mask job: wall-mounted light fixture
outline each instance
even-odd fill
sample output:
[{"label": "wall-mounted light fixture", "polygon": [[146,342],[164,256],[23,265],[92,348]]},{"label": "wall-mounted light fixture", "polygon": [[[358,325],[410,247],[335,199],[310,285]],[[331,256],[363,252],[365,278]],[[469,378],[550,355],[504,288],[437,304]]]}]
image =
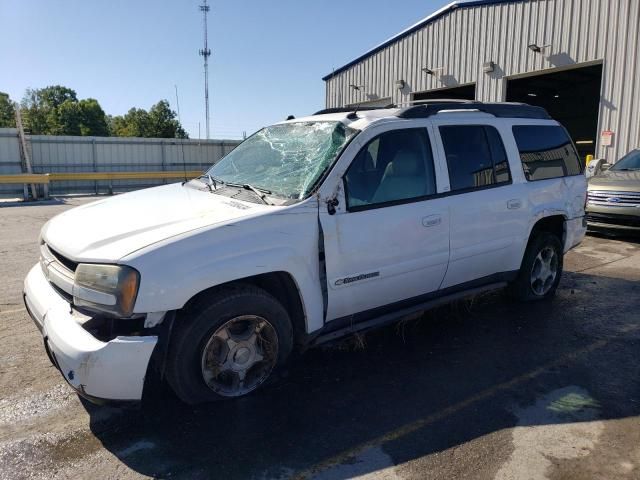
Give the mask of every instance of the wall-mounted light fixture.
[{"label": "wall-mounted light fixture", "polygon": [[531,43],[526,47],[530,50],[535,53],[541,53],[542,50],[546,48],[551,46],[551,44],[543,45],[541,45],[541,46],[535,43]]},{"label": "wall-mounted light fixture", "polygon": [[444,67],[433,68],[425,67],[421,70],[425,73],[432,76],[438,76],[444,69]]},{"label": "wall-mounted light fixture", "polygon": [[495,69],[496,64],[492,61],[488,61],[483,63],[483,72],[486,73],[490,73],[494,71]]},{"label": "wall-mounted light fixture", "polygon": [[403,90],[406,86],[406,81],[401,79],[396,81],[396,86],[398,90]]},{"label": "wall-mounted light fixture", "polygon": [[350,84],[349,87],[355,91],[361,91],[359,90],[364,89],[364,85],[360,85]]}]

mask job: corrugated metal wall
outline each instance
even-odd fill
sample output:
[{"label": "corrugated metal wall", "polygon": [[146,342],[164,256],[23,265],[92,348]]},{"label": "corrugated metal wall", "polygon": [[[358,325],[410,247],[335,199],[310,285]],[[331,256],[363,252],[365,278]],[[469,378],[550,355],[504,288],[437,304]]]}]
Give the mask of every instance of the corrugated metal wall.
[{"label": "corrugated metal wall", "polygon": [[[69,172],[140,171],[157,171],[204,170],[235,148],[241,142],[232,140],[195,140],[103,137],[47,136],[34,135],[29,137],[31,148],[33,173]],[[13,129],[0,129],[0,174],[21,173],[21,168],[17,131]],[[53,182],[50,187],[51,193],[56,194],[79,192],[86,193],[105,192],[109,189],[107,182]],[[159,184],[164,181],[125,180],[112,182],[115,191],[127,190]],[[0,194],[21,194],[23,188],[19,185],[0,185]]]},{"label": "corrugated metal wall", "polygon": [[[505,99],[507,78],[543,70],[575,67],[579,64],[603,63],[603,74],[598,131],[611,130],[615,133],[612,147],[602,146],[598,137],[597,156],[612,161],[640,144],[640,0],[518,0],[506,3],[459,7],[341,72],[326,82],[326,107],[342,106],[387,97],[398,103],[410,101],[412,93],[476,82],[476,99],[484,101],[501,101]],[[550,46],[537,55],[526,47],[531,43]],[[488,61],[496,62],[496,70],[491,73],[483,73],[482,64]],[[443,69],[438,76],[427,75],[421,70],[425,67]],[[404,79],[408,86],[401,91],[397,89],[395,81]],[[364,91],[354,91],[349,84],[365,86]]]}]

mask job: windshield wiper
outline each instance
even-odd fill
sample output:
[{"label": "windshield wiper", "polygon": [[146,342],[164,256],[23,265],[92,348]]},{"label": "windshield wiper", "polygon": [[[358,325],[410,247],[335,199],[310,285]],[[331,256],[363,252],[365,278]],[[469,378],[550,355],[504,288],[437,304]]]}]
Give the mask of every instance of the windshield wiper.
[{"label": "windshield wiper", "polygon": [[249,190],[255,193],[265,204],[269,205],[273,205],[273,203],[269,202],[266,198],[266,194],[268,194],[273,193],[269,190],[264,189],[256,187],[255,187],[249,184],[245,184],[241,186],[247,190]]},{"label": "windshield wiper", "polygon": [[243,188],[243,189],[251,191],[257,195],[265,204],[270,205],[275,205],[266,199],[266,195],[272,193],[272,191],[260,187],[256,187],[250,184],[242,184],[229,182],[225,182],[225,185],[233,187]]},{"label": "windshield wiper", "polygon": [[[208,187],[211,192],[213,192],[213,189],[217,190],[218,188],[218,184],[220,184],[224,185],[226,182],[209,174],[203,174],[196,178],[200,179],[205,178],[209,180],[207,184]],[[215,187],[212,189],[211,186]]]},{"label": "windshield wiper", "polygon": [[206,184],[210,192],[214,192],[213,191],[212,185],[217,190],[217,186],[216,182],[211,175],[207,174],[203,174],[196,178],[200,180],[204,178],[209,179],[208,183],[202,182]]}]

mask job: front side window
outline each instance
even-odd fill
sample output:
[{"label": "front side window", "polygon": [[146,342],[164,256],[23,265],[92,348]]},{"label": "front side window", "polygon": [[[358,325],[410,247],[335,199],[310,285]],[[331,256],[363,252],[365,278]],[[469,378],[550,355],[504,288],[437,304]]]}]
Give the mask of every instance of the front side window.
[{"label": "front side window", "polygon": [[318,122],[301,122],[281,124],[264,128],[243,142],[230,153],[208,170],[207,174],[216,179],[229,184],[249,185],[269,192],[273,195],[296,200],[305,198],[315,187],[324,174],[332,165],[342,150],[356,134],[357,130],[351,129],[340,122],[320,121]]},{"label": "front side window", "polygon": [[355,157],[344,178],[348,209],[353,212],[375,206],[409,202],[436,194],[436,184],[432,154],[426,129],[419,128],[415,129],[397,130],[386,132],[367,143]]},{"label": "front side window", "polygon": [[526,179],[532,181],[576,175],[582,174],[581,164],[577,153],[567,133],[561,126],[547,125],[521,125],[512,127],[514,136],[520,155]]},{"label": "front side window", "polygon": [[439,129],[445,153],[449,175],[451,191],[467,190],[492,186],[512,182],[506,153],[498,131],[494,127],[479,125],[457,125],[455,126],[441,126]]}]

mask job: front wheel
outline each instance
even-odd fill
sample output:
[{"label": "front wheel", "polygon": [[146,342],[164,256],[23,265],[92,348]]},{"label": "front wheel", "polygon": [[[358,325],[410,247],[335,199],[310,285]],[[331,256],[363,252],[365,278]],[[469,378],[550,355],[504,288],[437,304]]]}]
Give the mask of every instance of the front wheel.
[{"label": "front wheel", "polygon": [[540,232],[531,240],[525,253],[521,268],[516,279],[510,286],[510,292],[512,296],[521,301],[531,301],[540,300],[554,296],[563,271],[563,249],[559,238],[555,235],[548,232]]},{"label": "front wheel", "polygon": [[191,404],[243,396],[259,388],[285,363],[292,349],[292,329],[288,313],[275,298],[263,290],[249,285],[244,285],[223,289],[198,302],[179,319],[170,344],[167,365],[167,380],[177,395],[185,402]]}]

